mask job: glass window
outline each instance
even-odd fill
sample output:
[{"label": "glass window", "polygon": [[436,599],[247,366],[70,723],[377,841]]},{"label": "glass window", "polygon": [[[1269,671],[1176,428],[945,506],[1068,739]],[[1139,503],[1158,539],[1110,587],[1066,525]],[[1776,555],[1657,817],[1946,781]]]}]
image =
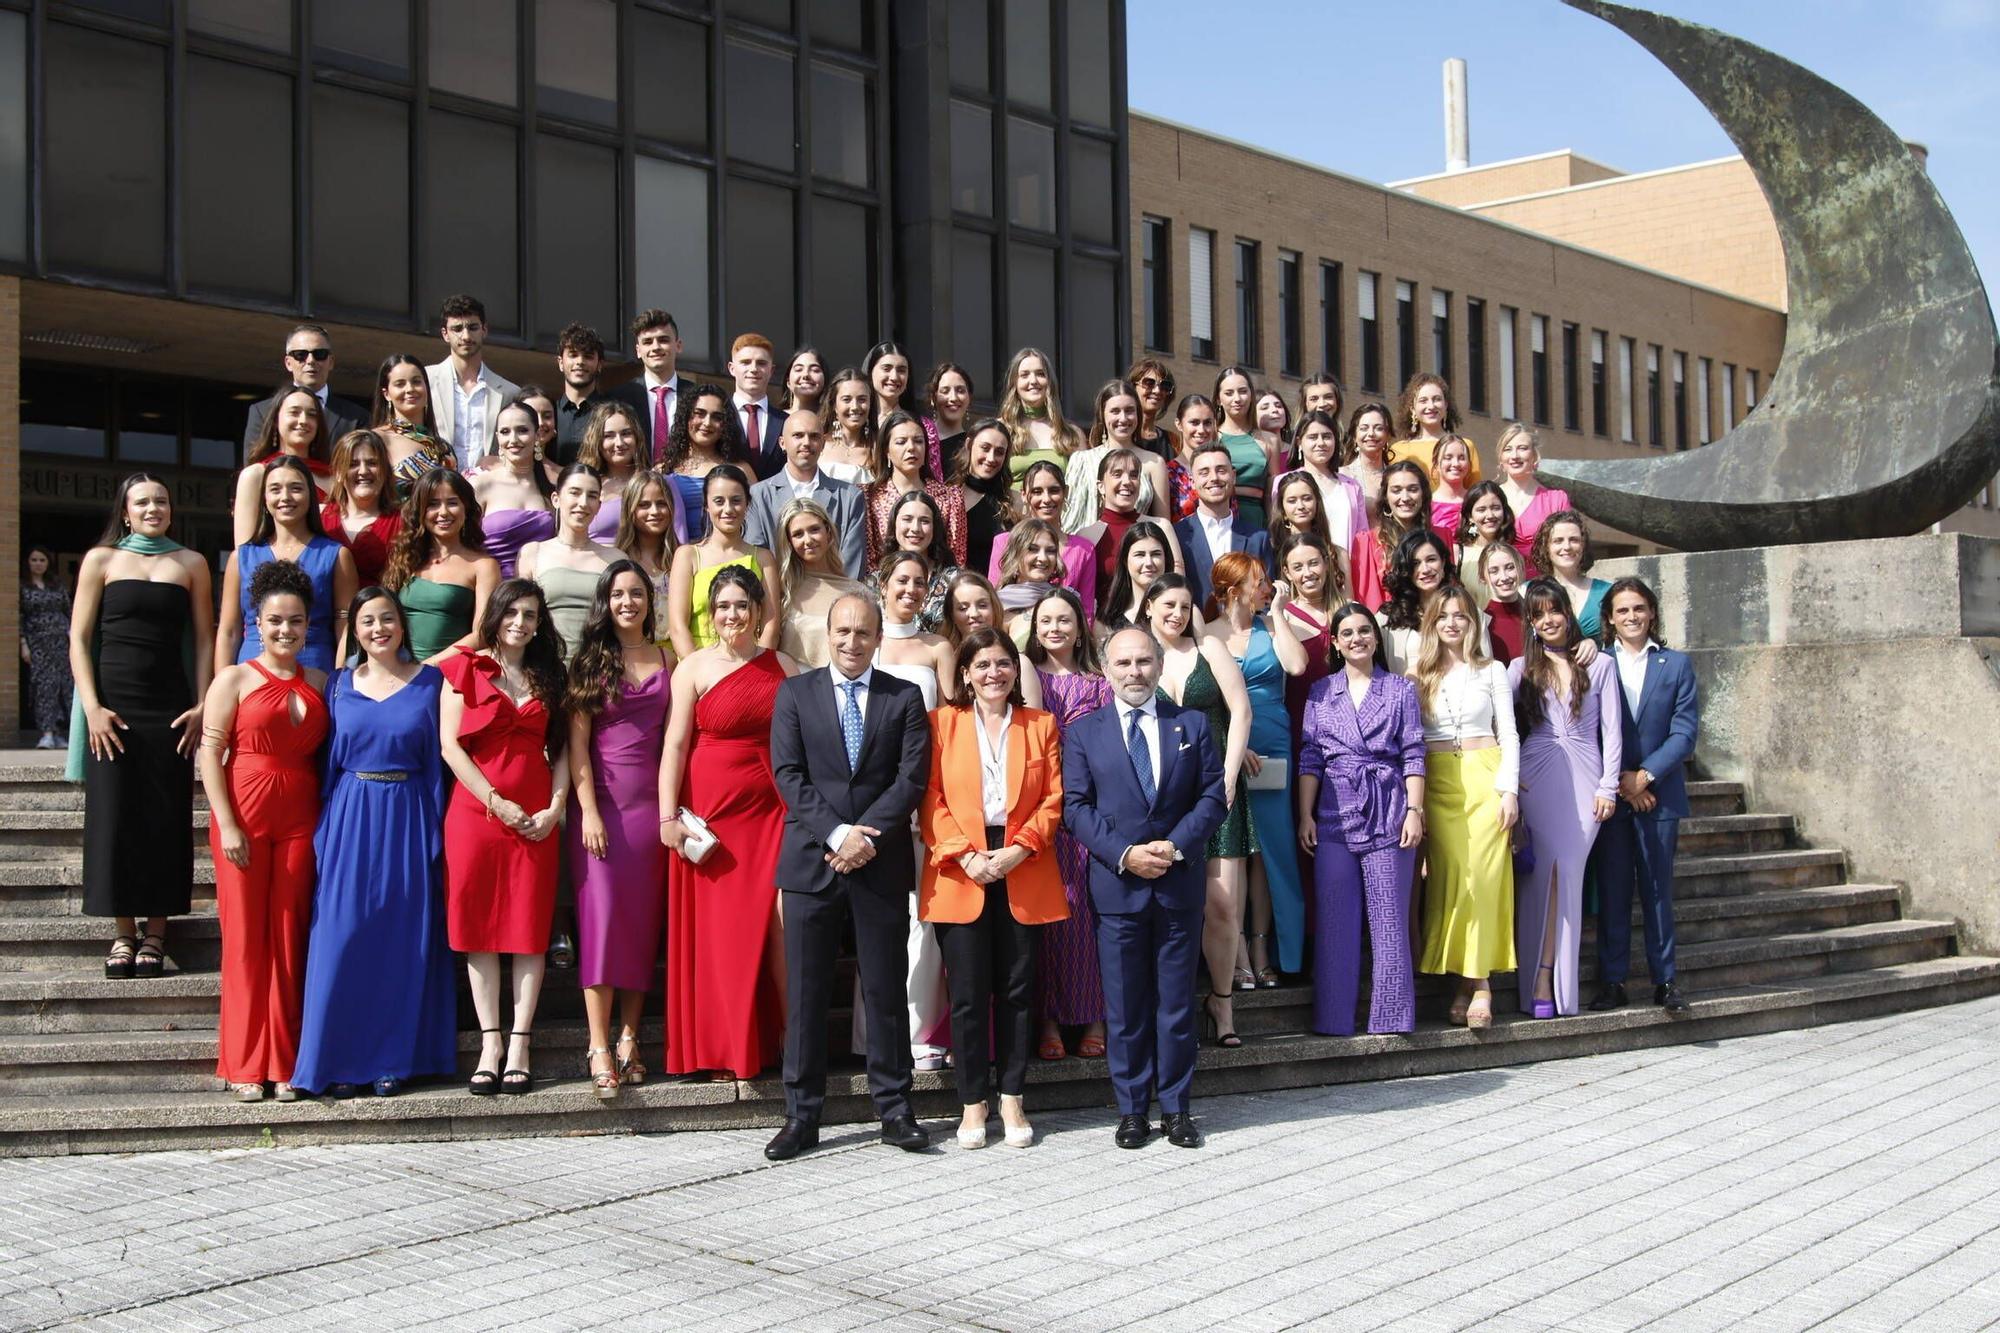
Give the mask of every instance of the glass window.
[{"label": "glass window", "polygon": [[1320,315],[1322,350],[1320,366],[1322,371],[1339,381],[1343,375],[1343,352],[1341,330],[1341,281],[1342,267],[1338,262],[1322,260],[1319,265],[1320,279]]},{"label": "glass window", "polygon": [[1564,322],[1561,327],[1561,346],[1563,362],[1563,406],[1564,430],[1580,431],[1580,403],[1579,328],[1575,323]]},{"label": "glass window", "polygon": [[177,381],[124,376],[118,382],[118,418],[117,457],[126,462],[174,466],[179,463],[179,440],[181,425],[180,385]]},{"label": "glass window", "polygon": [[990,92],[990,22],[988,0],[951,0],[948,27],[950,79],[953,86],[979,92]]},{"label": "glass window", "polygon": [[1004,12],[1006,94],[1013,103],[1046,111],[1053,110],[1052,63],[1052,33],[1049,0],[1007,0]]},{"label": "glass window", "polygon": [[576,320],[595,328],[617,346],[619,305],[617,151],[544,134],[536,137],[534,328],[539,339],[551,339],[565,325]]},{"label": "glass window", "polygon": [[1014,226],[1049,232],[1055,231],[1055,137],[1052,128],[1010,116],[1007,128],[1009,219]]},{"label": "glass window", "polygon": [[1116,245],[1118,240],[1114,217],[1113,151],[1110,142],[1071,134],[1069,172],[1070,225],[1074,239],[1109,246]]},{"label": "glass window", "polygon": [[1380,392],[1382,381],[1380,325],[1378,301],[1379,274],[1361,270],[1358,274],[1357,301],[1361,367],[1361,386],[1365,391]]},{"label": "glass window", "polygon": [[1591,378],[1592,430],[1595,435],[1604,436],[1608,431],[1608,415],[1606,358],[1608,334],[1601,330],[1593,330],[1591,338]]},{"label": "glass window", "polygon": [[45,254],[50,266],[156,279],[164,278],[166,241],[165,48],[50,22],[45,32],[45,194],[43,228]]},{"label": "glass window", "polygon": [[1302,373],[1302,339],[1300,258],[1296,253],[1280,252],[1277,293],[1280,342],[1280,369],[1282,374],[1298,378]]},{"label": "glass window", "polygon": [[25,260],[27,256],[27,143],[26,16],[17,12],[0,12],[0,259]]},{"label": "glass window", "polygon": [[1057,358],[1056,258],[1054,250],[1017,243],[1009,246],[1007,319],[1009,326],[1006,346],[1017,348],[1031,346],[1042,349]]},{"label": "glass window", "polygon": [[864,206],[818,197],[812,201],[810,320],[808,335],[829,366],[859,365],[875,340],[875,294],[880,288],[875,279],[874,231],[871,210]]},{"label": "glass window", "polygon": [[1630,338],[1620,338],[1620,372],[1623,391],[1621,398],[1621,440],[1628,443],[1635,442],[1636,388],[1635,369],[1635,341]]},{"label": "glass window", "polygon": [[273,4],[266,0],[188,0],[187,21],[191,32],[230,40],[267,50],[290,54],[292,48],[292,5]]},{"label": "glass window", "polygon": [[993,288],[993,242],[982,234],[955,229],[952,240],[952,279],[951,296],[952,358],[969,368],[977,385],[987,387],[990,399],[997,402],[999,394],[992,391],[1000,373],[994,357],[995,335]]},{"label": "glass window", "polygon": [[1214,337],[1213,273],[1214,232],[1205,229],[1190,228],[1188,265],[1190,340],[1190,356],[1199,360],[1213,360],[1215,356]]},{"label": "glass window", "polygon": [[1166,219],[1147,216],[1142,219],[1142,337],[1144,346],[1150,350],[1171,351],[1170,224]]},{"label": "glass window", "polygon": [[536,0],[536,73],[538,114],[603,125],[617,124],[617,10],[612,0]]},{"label": "glass window", "polygon": [[1661,375],[1661,360],[1662,348],[1658,345],[1648,345],[1646,357],[1648,444],[1654,448],[1664,448],[1662,428],[1663,406]]},{"label": "glass window", "polygon": [[189,381],[187,403],[190,465],[194,467],[232,470],[238,466],[244,420],[250,403],[261,400],[266,391]]},{"label": "glass window", "polygon": [[1238,239],[1235,243],[1235,284],[1239,361],[1248,366],[1261,366],[1260,263],[1260,248],[1257,242]]},{"label": "glass window", "polygon": [[1466,324],[1468,359],[1467,380],[1469,410],[1482,413],[1488,410],[1486,349],[1486,301],[1482,298],[1468,297],[1466,303]]},{"label": "glass window", "polygon": [[951,156],[951,205],[954,210],[983,217],[992,216],[993,163],[991,138],[992,118],[988,109],[953,99],[950,106]]},{"label": "glass window", "polygon": [[1535,315],[1530,320],[1531,346],[1531,379],[1533,420],[1537,424],[1548,424],[1550,416],[1548,317]]},{"label": "glass window", "polygon": [[707,363],[716,357],[710,321],[711,250],[709,236],[710,173],[699,168],[639,156],[635,161],[636,293],[638,308],[662,308],[673,314],[683,343],[683,354],[690,362]]},{"label": "glass window", "polygon": [[294,292],[293,239],[293,79],[284,75],[190,54],[186,62],[185,131],[191,150],[182,157],[184,214],[183,257],[188,284],[205,289],[268,296],[289,302]]},{"label": "glass window", "polygon": [[409,0],[343,0],[336,4],[312,4],[312,53],[314,61],[388,80],[407,81],[410,64],[410,27]]},{"label": "glass window", "polygon": [[760,331],[779,348],[791,348],[797,343],[794,283],[796,246],[795,193],[790,189],[733,178],[726,185],[724,222],[726,239],[724,327],[736,333]]},{"label": "glass window", "polygon": [[869,5],[862,0],[814,0],[809,9],[810,32],[814,43],[856,52],[866,51],[867,46]]},{"label": "glass window", "polygon": [[701,151],[709,146],[708,28],[704,25],[640,9],[631,10],[632,34],[637,46],[635,63],[643,75],[635,80],[633,119],[637,133]]},{"label": "glass window", "polygon": [[[434,89],[511,107],[518,103],[518,29],[516,0],[430,0],[428,7],[428,79]],[[538,52],[538,61],[548,57]]]},{"label": "glass window", "polygon": [[1398,351],[1398,383],[1406,385],[1418,369],[1415,305],[1415,285],[1410,281],[1396,281],[1395,288],[1397,347]]},{"label": "glass window", "polygon": [[1675,432],[1675,448],[1683,452],[1689,447],[1688,426],[1688,407],[1686,395],[1686,354],[1681,352],[1675,352],[1672,361],[1673,382],[1672,386]]},{"label": "glass window", "polygon": [[795,170],[795,132],[793,62],[789,55],[733,41],[726,44],[725,117],[728,154],[733,157],[788,172]]},{"label": "glass window", "polygon": [[1432,363],[1437,374],[1449,381],[1452,377],[1452,343],[1450,323],[1450,305],[1451,293],[1434,288],[1431,293],[1432,335]]},{"label": "glass window", "polygon": [[434,110],[429,116],[429,206],[424,220],[424,289],[420,298],[426,324],[448,294],[469,291],[485,303],[490,328],[505,332],[520,332],[517,132],[510,126]]},{"label": "glass window", "polygon": [[871,129],[869,83],[860,75],[822,64],[813,65],[810,98],[812,134],[812,172],[816,176],[863,188],[871,184],[870,161]]},{"label": "glass window", "polygon": [[312,301],[387,311],[407,311],[409,304],[409,112],[405,103],[321,85],[313,88],[311,173]]},{"label": "glass window", "polygon": [[48,453],[76,457],[101,458],[106,455],[110,378],[107,372],[83,368],[45,366],[25,362],[21,368],[20,388],[21,448],[26,453]]},{"label": "glass window", "polygon": [[1497,343],[1500,379],[1500,414],[1507,421],[1518,420],[1518,364],[1517,341],[1518,309],[1502,306],[1499,313]]},{"label": "glass window", "polygon": [[1745,402],[1746,411],[1754,408],[1758,400],[1759,388],[1759,371],[1753,367],[1746,371]]},{"label": "glass window", "polygon": [[1112,125],[1112,43],[1108,0],[1067,0],[1068,42],[1066,57],[1070,115],[1073,119],[1104,127]]},{"label": "glass window", "polygon": [[1116,324],[1116,267],[1113,263],[1071,256],[1066,298],[1070,337],[1063,351],[1063,380],[1069,400],[1065,407],[1075,416],[1087,420],[1091,417],[1097,388],[1124,370],[1115,360],[1118,344]]},{"label": "glass window", "polygon": [[725,8],[730,17],[743,20],[781,31],[789,32],[793,25],[791,0],[727,0]]},{"label": "glass window", "polygon": [[139,22],[164,26],[169,20],[170,0],[71,0],[77,7],[114,15]]},{"label": "glass window", "polygon": [[1725,432],[1736,424],[1735,403],[1736,366],[1725,362],[1722,373],[1722,390],[1723,424]]}]

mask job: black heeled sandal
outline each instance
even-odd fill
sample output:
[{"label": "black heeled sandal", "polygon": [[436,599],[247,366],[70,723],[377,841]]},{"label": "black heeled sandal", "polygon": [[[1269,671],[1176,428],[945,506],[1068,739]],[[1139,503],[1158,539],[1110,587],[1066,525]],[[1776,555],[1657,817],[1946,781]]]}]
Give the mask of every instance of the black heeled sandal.
[{"label": "black heeled sandal", "polygon": [[[469,1094],[476,1096],[493,1096],[500,1090],[500,1075],[497,1071],[477,1068],[470,1078],[468,1084]],[[482,1035],[503,1033],[503,1029],[480,1029]]]},{"label": "black heeled sandal", "polygon": [[[511,1095],[522,1095],[531,1092],[534,1087],[534,1075],[529,1070],[517,1069],[505,1069],[500,1078],[498,1091]],[[532,1034],[528,1032],[510,1031],[508,1035],[531,1039]]]},{"label": "black heeled sandal", "polygon": [[129,935],[120,935],[115,937],[110,949],[104,961],[104,974],[107,979],[131,979],[134,975],[137,938]]},{"label": "black heeled sandal", "polygon": [[1207,1025],[1213,1042],[1220,1048],[1231,1049],[1239,1048],[1243,1044],[1241,1039],[1233,1029],[1226,1032],[1222,1031],[1214,1007],[1216,1001],[1228,998],[1211,994],[1204,1002],[1203,1006]]},{"label": "black heeled sandal", "polygon": [[164,951],[164,936],[149,933],[143,936],[139,947],[134,956],[132,976],[143,979],[156,979],[163,975],[166,958]]}]

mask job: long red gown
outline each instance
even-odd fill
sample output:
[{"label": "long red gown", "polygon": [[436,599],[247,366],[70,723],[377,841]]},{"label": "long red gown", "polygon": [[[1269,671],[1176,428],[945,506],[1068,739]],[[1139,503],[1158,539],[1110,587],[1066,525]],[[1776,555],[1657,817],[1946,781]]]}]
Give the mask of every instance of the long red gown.
[{"label": "long red gown", "polygon": [[[319,774],[315,756],[330,727],[326,705],[301,671],[290,679],[278,678],[253,659],[247,664],[265,679],[238,703],[229,738],[226,774],[231,804],[249,844],[250,864],[240,870],[223,855],[219,827],[210,825],[222,943],[222,965],[217,1074],[230,1083],[289,1082],[293,1073],[301,1029],[305,962],[315,876],[313,838],[319,814]],[[301,719],[293,721],[291,700],[301,700]]]},{"label": "long red gown", "polygon": [[777,1061],[782,1049],[784,1014],[778,983],[765,966],[768,936],[775,927],[776,867],[786,814],[771,769],[770,731],[776,693],[785,676],[774,651],[766,651],[713,686],[697,701],[682,790],[682,803],[708,823],[719,844],[699,866],[673,855],[669,871],[667,950],[666,1070],[674,1074],[720,1069],[750,1079]]},{"label": "long red gown", "polygon": [[[547,949],[556,894],[560,839],[555,833],[535,843],[490,815],[485,805],[462,783],[454,786],[444,825],[447,931],[451,949],[466,953],[538,954]],[[458,742],[499,794],[531,815],[548,807],[552,793],[552,769],[545,755],[547,712],[533,696],[520,707],[494,683],[500,664],[482,652],[453,657],[441,666],[447,682],[465,701]]]}]

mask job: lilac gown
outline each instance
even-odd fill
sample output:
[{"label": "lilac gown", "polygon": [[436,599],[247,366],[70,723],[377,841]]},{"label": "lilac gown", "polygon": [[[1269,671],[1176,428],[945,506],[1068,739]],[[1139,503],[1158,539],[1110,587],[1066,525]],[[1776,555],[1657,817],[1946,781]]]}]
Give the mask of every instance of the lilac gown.
[{"label": "lilac gown", "polygon": [[551,538],[555,531],[555,515],[549,510],[498,509],[485,512],[481,523],[487,553],[495,557],[499,564],[502,578],[515,578],[519,552],[527,543]]},{"label": "lilac gown", "polygon": [[[1578,971],[1585,864],[1600,827],[1593,814],[1594,797],[1615,798],[1622,753],[1619,686],[1613,652],[1599,653],[1587,670],[1588,689],[1577,716],[1572,717],[1567,701],[1544,691],[1542,721],[1521,741],[1520,816],[1528,831],[1534,862],[1529,874],[1515,876],[1516,944],[1521,1009],[1530,1011],[1544,942],[1552,875],[1557,896],[1552,992],[1558,1014],[1571,1015],[1578,1011]],[[1508,667],[1509,683],[1519,693],[1526,659],[1518,659]]]},{"label": "lilac gown", "polygon": [[[1039,928],[1039,964],[1040,1016],[1045,1020],[1072,1025],[1097,1023],[1105,1019],[1105,1002],[1097,942],[1097,916],[1089,896],[1089,853],[1063,828],[1057,828],[1054,846],[1070,910],[1068,918]],[[1060,734],[1081,717],[1113,701],[1113,691],[1105,677],[1081,673],[1059,675],[1043,671],[1039,673],[1045,707],[1054,715]]]},{"label": "lilac gown", "polygon": [[670,692],[670,672],[663,668],[638,686],[622,684],[618,698],[597,715],[590,745],[597,808],[606,825],[607,847],[603,860],[590,856],[582,846],[580,813],[571,799],[568,857],[575,886],[578,923],[579,984],[642,991],[650,989],[665,940],[666,855],[659,840],[658,778]]}]

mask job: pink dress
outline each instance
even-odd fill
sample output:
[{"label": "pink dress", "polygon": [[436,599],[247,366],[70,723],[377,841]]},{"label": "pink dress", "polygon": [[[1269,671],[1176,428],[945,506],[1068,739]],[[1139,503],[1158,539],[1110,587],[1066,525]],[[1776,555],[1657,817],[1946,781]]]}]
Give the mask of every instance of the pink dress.
[{"label": "pink dress", "polygon": [[1525,552],[1541,526],[1550,516],[1572,507],[1567,491],[1542,485],[1521,512],[1514,515],[1517,547]]}]

